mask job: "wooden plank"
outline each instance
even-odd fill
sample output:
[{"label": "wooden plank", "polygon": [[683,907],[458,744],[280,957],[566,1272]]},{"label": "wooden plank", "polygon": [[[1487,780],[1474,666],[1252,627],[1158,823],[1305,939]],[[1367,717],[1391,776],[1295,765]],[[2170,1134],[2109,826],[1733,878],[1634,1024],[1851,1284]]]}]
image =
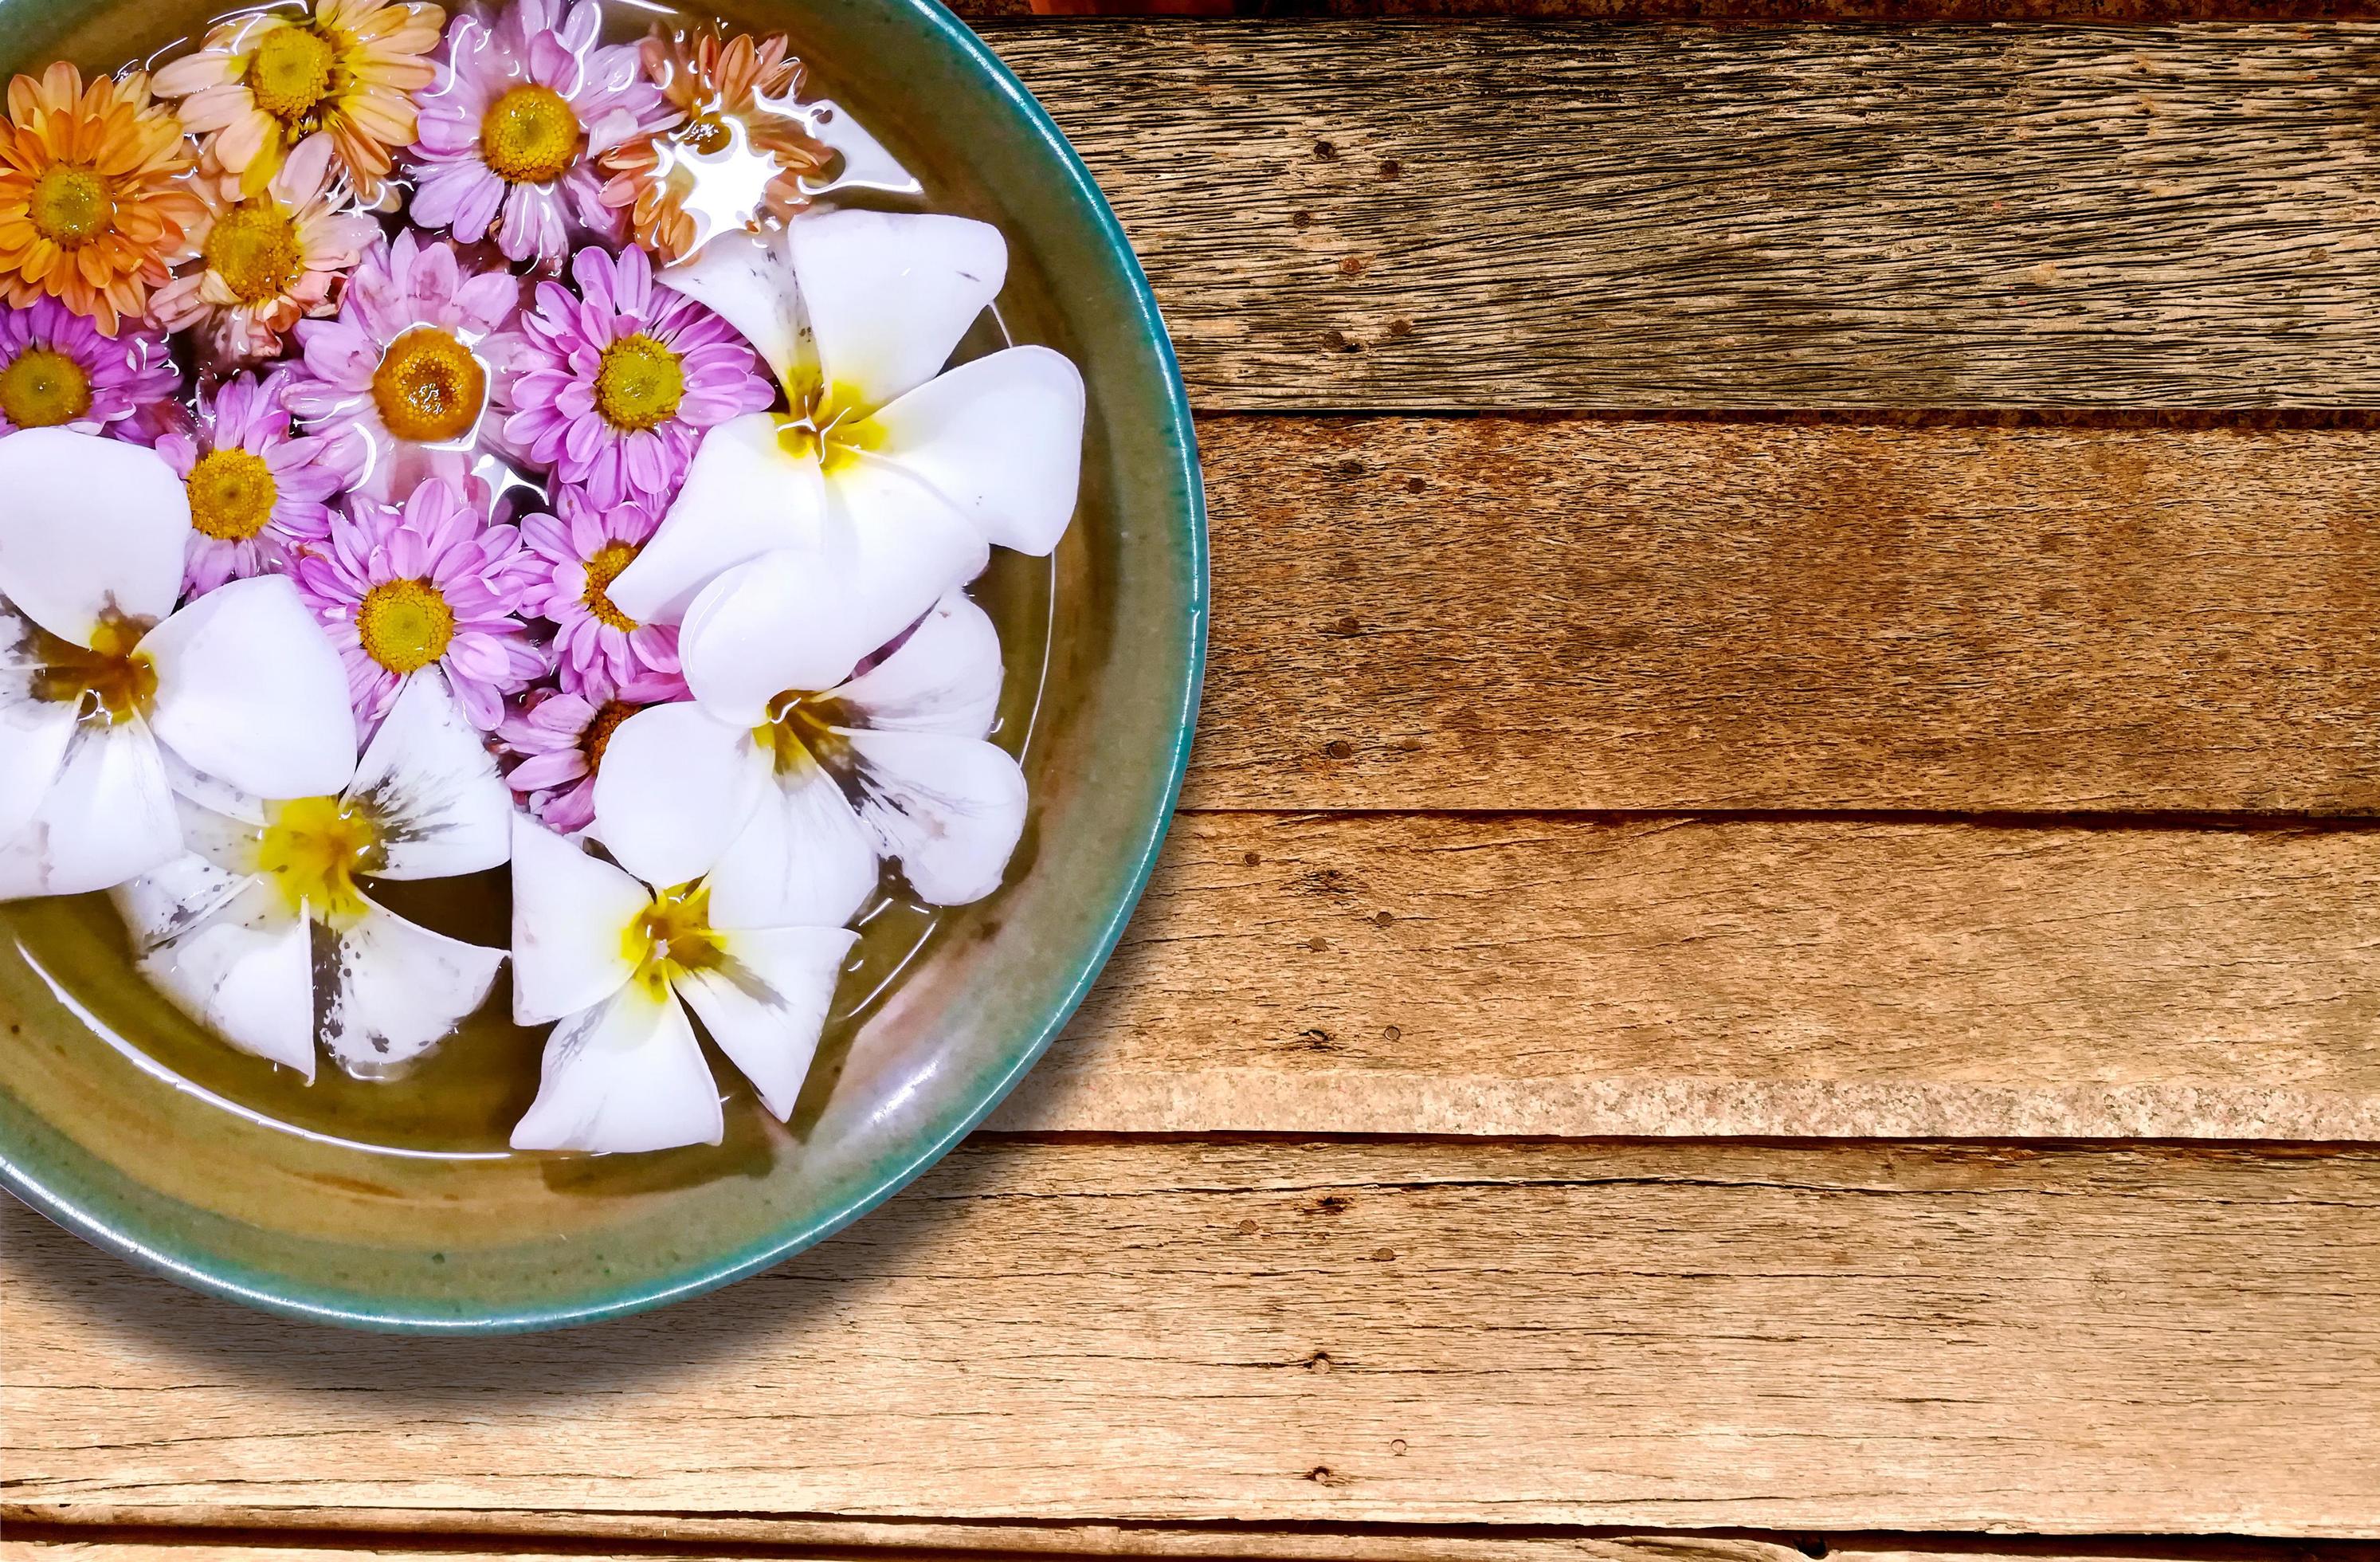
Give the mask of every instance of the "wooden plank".
[{"label": "wooden plank", "polygon": [[1931,1529],[2374,1537],[2380,1513],[2380,1153],[1655,1143],[1016,1141],[975,1141],[866,1222],[770,1275],[655,1315],[565,1335],[442,1342],[350,1336],[255,1315],[140,1275],[15,1207],[0,1213],[8,1330],[0,1407],[6,1519],[249,1524],[322,1511],[490,1522],[527,1513],[640,1516],[659,1533],[690,1517],[917,1519]]},{"label": "wooden plank", "polygon": [[1228,815],[1177,819],[1162,868],[1089,1004],[993,1122],[1027,1130],[2216,1139],[2380,1141],[2380,955],[2367,914],[2380,894],[2380,833],[2005,828],[1916,822]]},{"label": "wooden plank", "polygon": [[2380,166],[2366,83],[2380,33],[2366,24],[2189,26],[2166,29],[1667,30],[1560,23],[1222,20],[1102,24],[982,23],[988,38],[1050,108],[1102,182],[1158,286],[1196,403],[1207,409],[2373,405],[2380,400],[2380,326],[2369,276],[2380,238]]},{"label": "wooden plank", "polygon": [[2362,431],[1904,427],[1582,420],[1219,418],[1199,427],[1213,520],[1214,641],[1188,799],[1205,807],[1508,809],[1785,808],[2374,812],[2380,802],[2380,641],[2372,635],[2380,556],[2370,496],[2380,490],[2380,433]]}]

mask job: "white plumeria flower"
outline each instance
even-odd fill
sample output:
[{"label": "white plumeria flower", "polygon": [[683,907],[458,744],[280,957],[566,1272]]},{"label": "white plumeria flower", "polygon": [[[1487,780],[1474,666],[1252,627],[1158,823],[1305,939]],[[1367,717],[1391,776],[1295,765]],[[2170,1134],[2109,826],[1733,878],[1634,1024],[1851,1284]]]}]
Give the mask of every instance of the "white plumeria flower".
[{"label": "white plumeria flower", "polygon": [[608,589],[613,604],[636,622],[670,623],[689,616],[698,592],[731,593],[748,584],[746,564],[777,549],[798,550],[808,567],[783,582],[811,666],[848,668],[983,569],[993,543],[1040,555],[1056,546],[1075,507],[1085,417],[1084,382],[1073,362],[1045,347],[1009,348],[941,372],[963,337],[1002,287],[1008,255],[997,228],[955,216],[844,210],[795,219],[777,236],[725,234],[660,279],[726,317],[772,366],[788,394],[791,414],[752,413],[710,431],[663,524]]},{"label": "white plumeria flower", "polygon": [[143,447],[57,428],[36,428],[0,438],[0,900],[103,889],[157,867],[182,849],[173,790],[184,778],[286,797],[334,789],[354,764],[355,733],[339,658],[286,578],[266,577],[233,582],[175,611],[191,526],[185,487],[162,458]]},{"label": "white plumeria flower", "polygon": [[997,889],[1025,824],[1027,787],[1015,759],[989,741],[1003,675],[996,630],[983,611],[959,593],[943,598],[891,653],[863,675],[819,689],[783,583],[803,567],[795,555],[771,555],[753,589],[710,604],[685,626],[678,649],[693,700],[639,710],[613,731],[595,783],[595,833],[624,867],[653,883],[674,884],[707,876],[715,912],[734,925],[844,922],[880,883],[880,858],[898,859],[916,895],[932,905],[965,904]]},{"label": "white plumeria flower", "polygon": [[273,802],[216,787],[180,806],[187,852],[114,892],[145,975],[180,1008],[237,1046],[313,1079],[318,1043],[356,1078],[384,1078],[430,1049],[486,999],[505,952],[445,937],[383,909],[364,894],[359,878],[439,879],[500,867],[510,854],[511,795],[479,735],[434,669],[409,679],[362,756],[325,792]]},{"label": "white plumeria flower", "polygon": [[558,1020],[543,1053],[539,1094],[511,1136],[515,1149],[629,1153],[720,1141],[724,1129],[720,1094],[683,1006],[689,1006],[780,1122],[790,1116],[811,1061],[855,933],[832,924],[754,926],[722,915],[707,884],[656,890],[524,815],[516,815],[513,851],[515,1019],[524,1026]]}]

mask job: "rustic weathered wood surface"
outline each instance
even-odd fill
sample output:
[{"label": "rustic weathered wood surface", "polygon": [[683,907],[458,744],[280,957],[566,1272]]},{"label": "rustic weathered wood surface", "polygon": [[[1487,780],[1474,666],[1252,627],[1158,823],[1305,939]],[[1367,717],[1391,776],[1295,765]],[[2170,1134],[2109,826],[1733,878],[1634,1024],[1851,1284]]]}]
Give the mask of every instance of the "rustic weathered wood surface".
[{"label": "rustic weathered wood surface", "polygon": [[2284,18],[2290,25],[1829,31],[1424,22],[1003,23],[986,30],[1084,150],[1150,265],[1199,405],[1215,519],[1215,659],[1187,805],[1149,902],[1091,1005],[989,1132],[869,1220],[778,1272],[660,1314],[560,1337],[433,1344],[328,1335],[182,1293],[0,1205],[0,1558],[1004,1556],[1490,1562],[2281,1562],[2368,1555],[2380,1531],[2380,1075],[2373,911],[2380,866],[2380,660],[2372,650],[2380,466],[2380,26],[2311,24],[2325,0],[1305,0],[1237,7],[1841,19]]},{"label": "rustic weathered wood surface", "polygon": [[143,1278],[18,1211],[0,1228],[16,1255],[8,1312],[8,1499],[24,1517],[122,1521],[343,1515],[489,1522],[589,1512],[640,1516],[658,1531],[683,1516],[1302,1521],[2379,1534],[2380,1153],[1467,1141],[1053,1141],[966,1147],[873,1218],[766,1276],[647,1318],[530,1339],[422,1343],[297,1328]]},{"label": "rustic weathered wood surface", "polygon": [[1650,29],[1487,21],[990,26],[989,38],[1049,107],[1108,189],[1159,289],[1197,405],[1217,409],[2363,405],[2380,400],[2380,322],[2368,276],[2380,238],[2380,153],[2369,133],[2380,30],[2355,25],[1984,30]]}]

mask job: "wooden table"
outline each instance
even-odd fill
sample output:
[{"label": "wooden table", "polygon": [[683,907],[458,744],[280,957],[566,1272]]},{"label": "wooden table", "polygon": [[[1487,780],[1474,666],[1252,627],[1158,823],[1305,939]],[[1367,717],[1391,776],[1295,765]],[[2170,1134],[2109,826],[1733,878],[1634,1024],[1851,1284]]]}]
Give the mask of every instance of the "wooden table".
[{"label": "wooden table", "polygon": [[267,1320],[135,1275],[12,1205],[0,1217],[7,1558],[940,1554],[1558,1562],[2342,1556],[2380,1530],[2380,27],[2325,20],[2092,29],[2095,0],[2015,8],[2048,26],[1822,30],[1782,5],[1730,28],[1439,18],[982,23],[1100,175],[1156,279],[1199,409],[1215,530],[1215,644],[1199,754],[1165,868],[1091,1007],[996,1123],[874,1218],[777,1272],[652,1316],[568,1335],[474,1344],[362,1338]]}]

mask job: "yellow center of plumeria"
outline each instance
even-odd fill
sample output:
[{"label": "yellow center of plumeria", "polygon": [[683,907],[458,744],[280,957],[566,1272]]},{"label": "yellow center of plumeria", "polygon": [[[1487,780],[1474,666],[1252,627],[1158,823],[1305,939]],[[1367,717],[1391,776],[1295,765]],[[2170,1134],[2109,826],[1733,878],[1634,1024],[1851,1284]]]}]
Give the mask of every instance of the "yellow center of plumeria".
[{"label": "yellow center of plumeria", "polygon": [[197,460],[186,482],[193,526],[201,535],[224,541],[244,541],[256,536],[272,519],[278,488],[266,459],[246,450],[232,448],[212,452]]},{"label": "yellow center of plumeria", "polygon": [[593,617],[607,627],[625,631],[637,629],[638,624],[614,605],[606,592],[609,585],[640,552],[640,545],[613,540],[601,548],[585,564],[586,582],[581,600]]},{"label": "yellow center of plumeria", "polygon": [[639,333],[617,339],[601,351],[592,396],[597,412],[614,428],[627,432],[648,431],[675,416],[683,399],[685,384],[680,354],[650,336]]},{"label": "yellow center of plumeria", "polygon": [[216,219],[201,249],[206,264],[241,302],[256,303],[278,298],[295,287],[302,275],[302,252],[295,223],[276,201],[267,197],[237,204]]},{"label": "yellow center of plumeria", "polygon": [[583,128],[569,103],[552,89],[525,83],[508,90],[484,113],[480,129],[482,158],[490,169],[509,183],[545,184],[558,178],[577,162],[580,153]]},{"label": "yellow center of plumeria", "polygon": [[20,429],[67,424],[89,412],[92,401],[90,375],[69,356],[50,348],[29,348],[0,371],[0,415]]},{"label": "yellow center of plumeria", "polygon": [[615,699],[602,705],[589,721],[581,737],[580,749],[586,757],[590,775],[599,771],[609,742],[618,726],[641,707]]},{"label": "yellow center of plumeria", "polygon": [[656,1000],[664,997],[673,980],[692,972],[714,968],[724,962],[723,937],[708,921],[708,883],[675,887],[657,895],[650,906],[626,927],[623,950],[636,967],[634,978]]},{"label": "yellow center of plumeria", "polygon": [[845,387],[814,384],[791,391],[791,412],[777,415],[779,446],[796,459],[816,458],[826,472],[832,474],[883,442],[883,432],[857,395]]},{"label": "yellow center of plumeria", "polygon": [[841,703],[820,693],[787,690],[769,702],[766,719],[752,731],[757,745],[773,757],[775,772],[783,775],[843,754],[847,745],[833,729],[844,721]]},{"label": "yellow center of plumeria", "polygon": [[412,673],[439,660],[455,636],[455,616],[452,609],[435,585],[421,580],[398,580],[377,585],[365,595],[357,612],[357,626],[363,649],[378,665],[401,675]]},{"label": "yellow center of plumeria", "polygon": [[377,827],[360,809],[331,797],[312,797],[274,805],[257,848],[257,870],[280,888],[292,910],[304,910],[323,921],[343,924],[361,917],[368,909],[355,877],[382,866],[383,855]]},{"label": "yellow center of plumeria", "polygon": [[29,217],[37,233],[64,249],[76,249],[109,232],[116,208],[104,178],[93,170],[61,165],[49,167],[33,184],[29,201]]},{"label": "yellow center of plumeria", "polygon": [[247,86],[259,109],[293,127],[307,119],[323,98],[331,94],[336,53],[333,43],[309,28],[280,26],[266,31],[257,43],[246,73]]},{"label": "yellow center of plumeria", "polygon": [[120,725],[145,712],[154,697],[158,679],[152,660],[136,648],[154,621],[131,618],[111,609],[101,617],[87,649],[36,628],[31,693],[39,701],[78,704],[82,720],[101,725]]},{"label": "yellow center of plumeria", "polygon": [[382,421],[396,439],[425,444],[441,444],[459,439],[476,424],[486,400],[486,372],[476,356],[450,333],[434,327],[418,326],[400,335],[387,348],[372,378],[372,394]]}]

